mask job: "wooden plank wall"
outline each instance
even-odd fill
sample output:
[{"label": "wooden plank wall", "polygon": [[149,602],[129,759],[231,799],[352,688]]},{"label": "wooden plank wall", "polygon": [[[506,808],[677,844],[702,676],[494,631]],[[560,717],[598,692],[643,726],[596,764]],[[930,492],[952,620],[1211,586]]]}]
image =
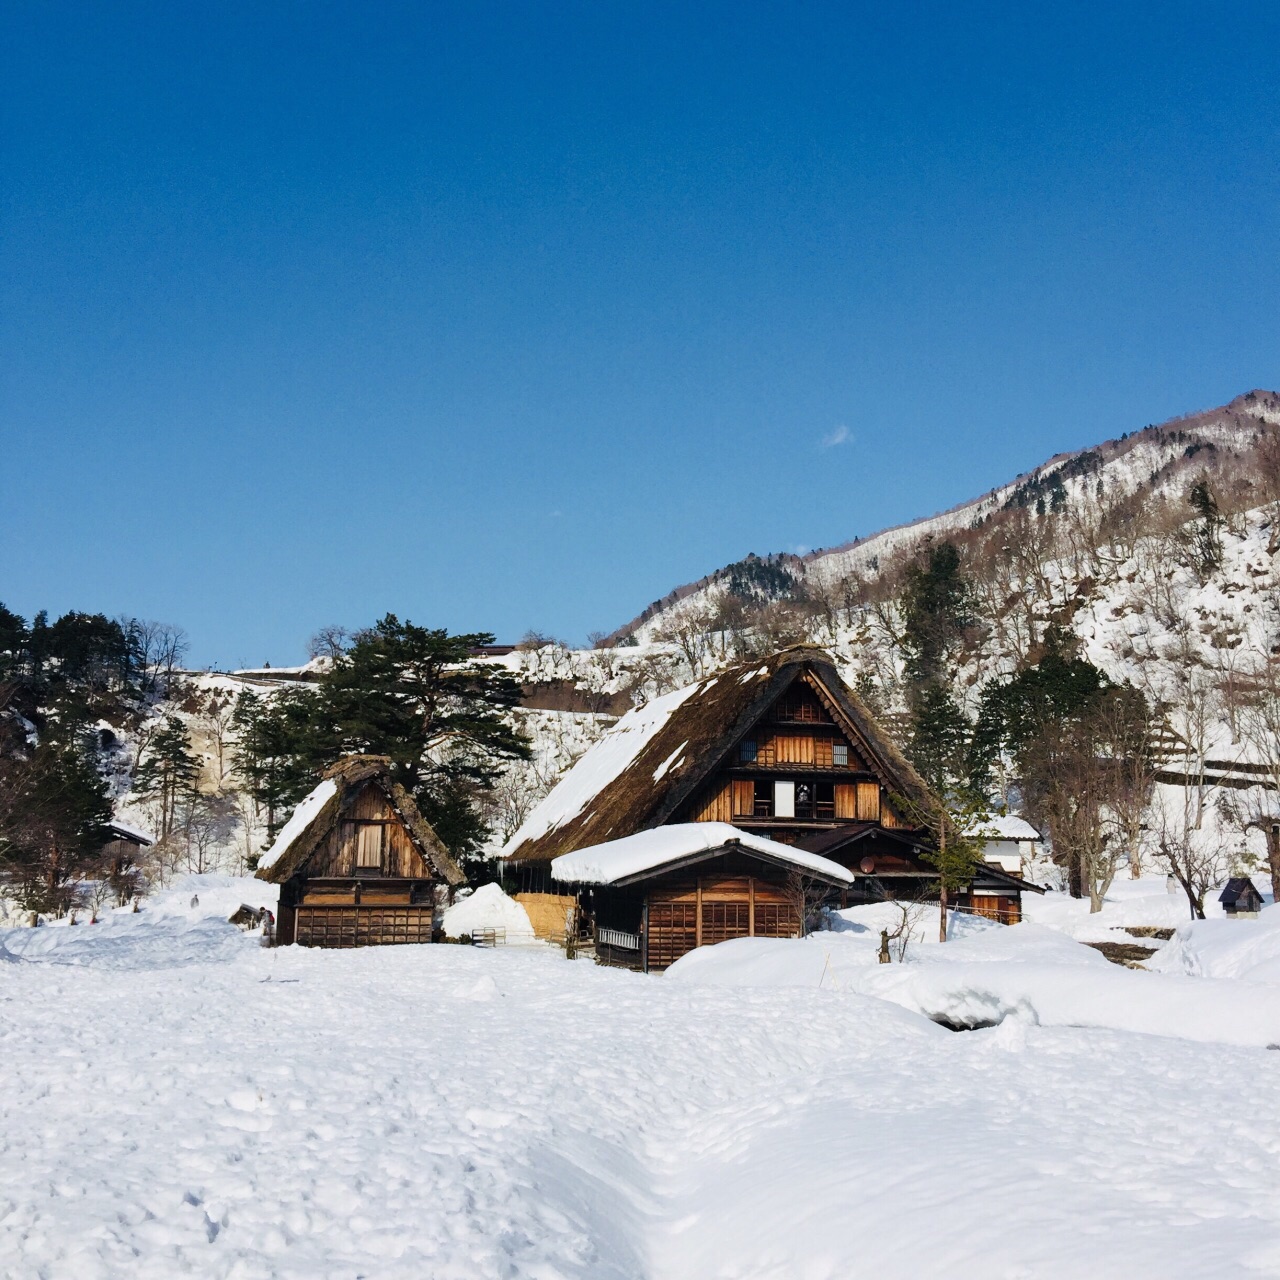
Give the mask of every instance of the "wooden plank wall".
[{"label": "wooden plank wall", "polygon": [[799,935],[799,923],[793,904],[782,886],[752,877],[738,876],[712,876],[680,880],[651,895],[648,901],[648,952],[650,969],[663,969],[695,947],[746,936],[790,937]]},{"label": "wooden plank wall", "polygon": [[[860,772],[869,771],[851,743],[829,731],[822,735],[782,732],[765,734],[756,740],[757,752],[754,763],[762,767],[769,768],[792,764],[826,769],[837,768]],[[833,765],[832,747],[839,742],[845,742],[849,749],[847,766]]]},{"label": "wooden plank wall", "polygon": [[725,782],[707,797],[694,814],[693,820],[698,822],[715,821],[731,823],[735,814],[734,805],[733,784]]},{"label": "wooden plank wall", "polygon": [[355,875],[355,842],[344,838],[343,821],[352,819],[385,821],[383,874],[389,877],[424,879],[434,878],[431,870],[413,844],[409,834],[380,787],[371,781],[361,789],[340,816],[337,825],[325,838],[307,869],[307,875],[315,877],[342,877]]},{"label": "wooden plank wall", "polygon": [[432,942],[434,910],[428,906],[369,907],[320,907],[302,906],[297,909],[296,924],[296,940],[299,945],[336,948]]}]

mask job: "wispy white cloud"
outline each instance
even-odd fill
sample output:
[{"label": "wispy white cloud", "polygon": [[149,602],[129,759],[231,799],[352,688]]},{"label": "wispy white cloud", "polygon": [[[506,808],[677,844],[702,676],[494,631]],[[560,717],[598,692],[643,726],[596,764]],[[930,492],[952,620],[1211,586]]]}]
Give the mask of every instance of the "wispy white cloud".
[{"label": "wispy white cloud", "polygon": [[840,424],[822,438],[821,447],[827,449],[839,446],[849,442],[852,438],[852,434],[847,426]]}]

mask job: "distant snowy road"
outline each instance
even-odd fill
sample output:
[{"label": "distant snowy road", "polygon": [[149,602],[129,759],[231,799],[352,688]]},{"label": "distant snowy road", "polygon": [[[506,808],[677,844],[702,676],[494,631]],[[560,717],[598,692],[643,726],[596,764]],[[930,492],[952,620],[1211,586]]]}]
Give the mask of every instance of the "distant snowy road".
[{"label": "distant snowy road", "polygon": [[431,1278],[498,1277],[685,1280],[967,1277],[1212,1277],[1280,1274],[1280,1053],[1116,1032],[1006,1024],[959,1035],[874,998],[806,989],[710,986],[599,969],[543,950],[410,947],[345,952],[269,951],[212,920],[145,913],[114,928],[139,932],[133,969],[118,935],[77,931],[74,965],[58,961],[70,938],[0,968],[0,1275],[19,1277]]}]

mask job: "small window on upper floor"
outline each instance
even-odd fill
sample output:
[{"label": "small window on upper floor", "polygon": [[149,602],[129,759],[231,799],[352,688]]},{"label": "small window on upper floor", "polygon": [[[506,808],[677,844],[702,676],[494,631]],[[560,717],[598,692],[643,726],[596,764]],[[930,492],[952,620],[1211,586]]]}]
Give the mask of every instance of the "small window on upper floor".
[{"label": "small window on upper floor", "polygon": [[381,871],[383,863],[385,823],[378,821],[347,820],[342,823],[343,858],[356,874]]},{"label": "small window on upper floor", "polygon": [[833,766],[840,767],[847,767],[849,762],[849,749],[847,744],[838,742],[832,744],[832,760]]},{"label": "small window on upper floor", "polygon": [[747,763],[754,763],[757,759],[758,750],[756,741],[752,740],[745,740],[740,743],[739,752],[739,756],[740,762]]}]

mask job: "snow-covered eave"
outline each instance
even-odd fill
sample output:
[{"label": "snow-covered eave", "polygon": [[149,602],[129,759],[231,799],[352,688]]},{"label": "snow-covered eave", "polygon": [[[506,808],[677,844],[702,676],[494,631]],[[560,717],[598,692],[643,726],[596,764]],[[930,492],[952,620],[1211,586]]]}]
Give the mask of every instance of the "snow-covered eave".
[{"label": "snow-covered eave", "polygon": [[148,846],[153,845],[156,839],[154,835],[126,822],[113,818],[104,824],[108,830],[124,839]]},{"label": "snow-covered eave", "polygon": [[838,885],[851,885],[856,877],[846,868],[823,857],[745,832],[724,823],[689,823],[660,827],[565,854],[551,860],[551,878],[561,883],[610,885],[621,887],[736,851],[791,871],[809,874]]},{"label": "snow-covered eave", "polygon": [[271,846],[260,858],[257,869],[259,876],[275,867],[307,829],[324,808],[338,793],[338,783],[332,778],[326,778],[319,783],[297,807]]},{"label": "snow-covered eave", "polygon": [[1037,842],[1043,838],[1041,833],[1026,820],[1016,815],[1004,815],[991,818],[981,824],[977,834],[983,839],[990,841],[999,840]]}]

